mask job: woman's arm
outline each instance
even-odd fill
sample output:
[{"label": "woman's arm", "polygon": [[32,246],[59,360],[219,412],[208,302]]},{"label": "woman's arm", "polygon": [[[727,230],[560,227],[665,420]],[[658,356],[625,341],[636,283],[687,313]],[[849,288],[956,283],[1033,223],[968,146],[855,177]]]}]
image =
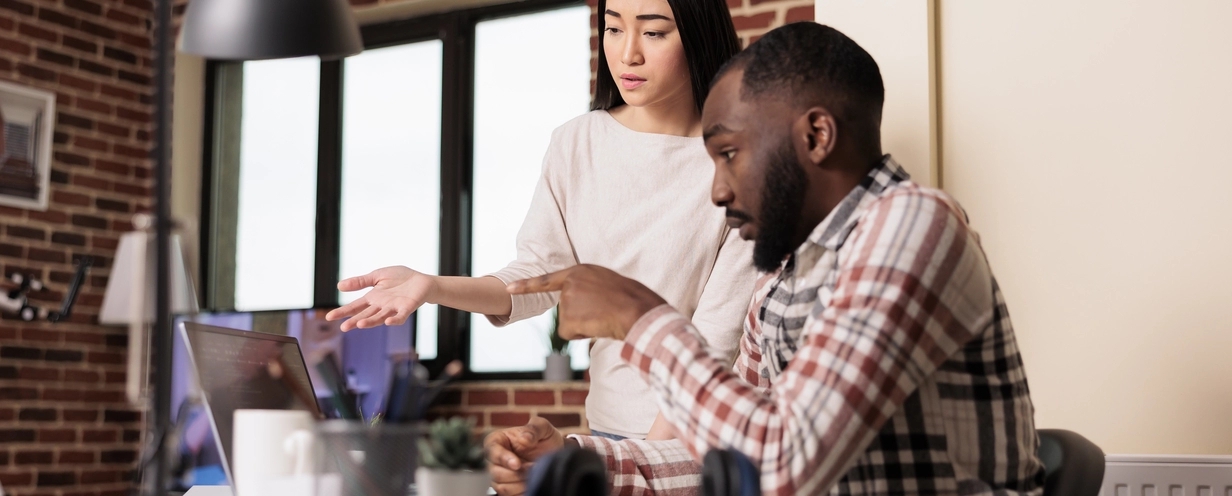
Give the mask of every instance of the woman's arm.
[{"label": "woman's arm", "polygon": [[438,304],[465,311],[498,316],[507,316],[511,309],[511,298],[505,288],[505,284],[494,277],[451,277],[427,275],[403,266],[393,266],[380,269],[368,274],[343,280],[338,285],[339,291],[355,291],[371,287],[369,292],[352,302],[328,313],[326,319],[331,320],[352,317],[343,323],[341,329],[347,331],[357,328],[368,328],[380,325],[399,325],[405,322],[410,315],[425,303]]}]

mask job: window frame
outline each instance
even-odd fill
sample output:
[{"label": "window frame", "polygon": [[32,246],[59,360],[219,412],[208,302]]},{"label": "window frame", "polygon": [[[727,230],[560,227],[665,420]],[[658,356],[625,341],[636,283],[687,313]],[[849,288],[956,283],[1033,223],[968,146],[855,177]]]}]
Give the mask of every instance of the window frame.
[{"label": "window frame", "polygon": [[[500,4],[362,26],[361,31],[365,50],[439,39],[442,43],[441,188],[439,270],[440,275],[471,276],[472,224],[475,33],[478,22],[587,4],[581,0],[526,0]],[[316,239],[314,260],[313,309],[332,309],[340,305],[336,287],[340,268],[343,88],[345,59],[321,61],[317,183]],[[234,311],[234,289],[217,292],[230,279],[216,270],[216,256],[227,252],[227,247],[218,247],[216,196],[226,186],[215,183],[217,137],[228,133],[226,126],[238,126],[238,115],[222,115],[228,101],[219,78],[227,66],[237,62],[207,61],[205,75],[205,111],[200,232],[201,246],[200,280],[204,297],[203,311]],[[541,380],[542,372],[473,372],[469,367],[471,330],[469,313],[441,306],[438,311],[437,335],[438,357],[421,361],[436,378],[450,361],[460,360],[467,364],[460,380]],[[412,343],[421,330],[412,325]],[[574,371],[574,379],[581,379],[585,371]]]}]

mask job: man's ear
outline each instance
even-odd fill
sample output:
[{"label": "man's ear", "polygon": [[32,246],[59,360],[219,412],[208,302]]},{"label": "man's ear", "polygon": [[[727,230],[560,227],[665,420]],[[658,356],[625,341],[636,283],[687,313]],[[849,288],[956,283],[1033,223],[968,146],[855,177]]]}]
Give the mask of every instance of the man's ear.
[{"label": "man's ear", "polygon": [[825,107],[812,107],[799,117],[793,126],[792,132],[797,150],[797,154],[809,164],[818,165],[834,152],[837,141],[837,125],[834,117]]}]

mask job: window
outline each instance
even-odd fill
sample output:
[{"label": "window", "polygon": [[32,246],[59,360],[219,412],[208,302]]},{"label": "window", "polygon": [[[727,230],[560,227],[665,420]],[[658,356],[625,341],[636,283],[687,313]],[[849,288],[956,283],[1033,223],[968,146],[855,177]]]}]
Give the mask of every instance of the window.
[{"label": "window", "polygon": [[244,311],[310,307],[312,303],[312,285],[314,257],[318,112],[320,63],[315,59],[299,59],[247,62],[243,64],[243,109],[239,147],[239,186],[235,262],[235,309]]},{"label": "window", "polygon": [[[516,258],[515,237],[529,207],[553,129],[587,111],[589,102],[589,8],[583,6],[479,22],[475,34],[475,59],[473,184],[472,274],[479,275],[495,272]],[[547,330],[551,324],[550,313],[497,329],[482,315],[471,316],[470,369],[480,372],[542,370],[547,352]],[[585,343],[574,343],[571,347],[575,368],[585,368],[589,360]],[[551,64],[526,65],[528,53],[538,60],[552,60]],[[532,71],[533,76],[524,80],[510,76]]]},{"label": "window", "polygon": [[[443,45],[438,39],[365,51],[345,60],[343,89],[340,277],[347,277],[364,274],[385,266],[404,265],[426,273],[437,274],[439,263],[440,217],[441,77],[422,77],[426,74],[441,74]],[[417,334],[416,348],[421,358],[436,358],[436,333],[421,332]],[[437,329],[436,306],[428,305],[416,312],[416,329]],[[340,294],[341,304],[359,297],[356,293]]]},{"label": "window", "polygon": [[[497,270],[516,257],[515,236],[529,206],[552,130],[588,110],[590,70],[590,9],[578,0],[529,0],[362,28],[366,52],[340,61],[307,60],[209,64],[211,123],[204,194],[210,200],[202,227],[205,306],[212,311],[332,308],[357,296],[338,294],[336,281],[389,265],[405,265],[421,272],[448,275],[483,275]],[[472,377],[513,378],[538,376],[546,356],[548,315],[495,330],[484,317],[427,305],[414,318],[416,351],[434,373],[452,359],[464,360]],[[574,368],[587,366],[587,345],[574,343]],[[518,79],[524,71],[534,71],[533,79]]]}]

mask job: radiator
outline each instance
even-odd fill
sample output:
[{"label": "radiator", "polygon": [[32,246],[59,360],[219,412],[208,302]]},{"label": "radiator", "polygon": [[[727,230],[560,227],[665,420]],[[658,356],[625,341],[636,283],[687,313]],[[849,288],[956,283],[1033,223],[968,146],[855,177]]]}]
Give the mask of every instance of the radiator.
[{"label": "radiator", "polygon": [[1107,455],[1105,473],[1100,496],[1232,496],[1232,456],[1143,455]]}]

